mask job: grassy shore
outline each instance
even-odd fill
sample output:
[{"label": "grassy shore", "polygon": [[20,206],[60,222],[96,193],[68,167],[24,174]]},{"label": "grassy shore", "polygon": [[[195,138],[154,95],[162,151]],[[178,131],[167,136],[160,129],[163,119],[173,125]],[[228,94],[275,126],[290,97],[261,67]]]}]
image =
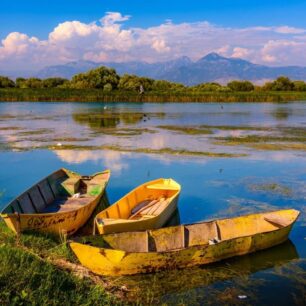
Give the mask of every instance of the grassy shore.
[{"label": "grassy shore", "polygon": [[[111,284],[103,283],[103,280],[90,275],[79,265],[69,249],[65,241],[53,236],[35,233],[27,233],[22,235],[18,238],[7,228],[2,220],[0,220],[0,305],[106,305],[123,304],[120,295],[120,289],[113,288]],[[115,292],[115,294],[107,293],[110,291]]]},{"label": "grassy shore", "polygon": [[173,92],[169,91],[159,92],[148,92],[142,95],[132,92],[117,91],[107,92],[97,89],[90,89],[86,90],[82,89],[62,89],[58,88],[46,89],[27,89],[14,88],[10,89],[0,89],[0,101],[10,102],[23,101],[31,101],[35,102],[42,101],[58,102],[56,101],[71,102],[276,102],[299,101],[306,101],[306,92],[291,91],[285,92],[276,91],[270,92],[264,91],[242,92],[193,92],[189,91],[183,92]]}]

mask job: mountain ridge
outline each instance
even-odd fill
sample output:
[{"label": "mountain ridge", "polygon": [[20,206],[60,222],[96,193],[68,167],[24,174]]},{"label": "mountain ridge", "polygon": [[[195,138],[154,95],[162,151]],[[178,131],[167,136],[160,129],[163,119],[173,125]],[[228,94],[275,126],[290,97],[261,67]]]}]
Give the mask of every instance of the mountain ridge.
[{"label": "mountain ridge", "polygon": [[48,66],[37,72],[35,76],[40,78],[57,77],[62,77],[70,79],[73,75],[93,69],[101,66],[105,66],[116,69],[117,73],[121,75],[125,73],[157,79],[162,79],[175,82],[182,83],[186,85],[195,85],[200,83],[217,81],[225,83],[231,80],[248,80],[257,83],[274,79],[281,75],[284,75],[292,79],[301,80],[306,80],[306,67],[295,66],[273,67],[255,64],[246,60],[239,58],[230,58],[224,57],[216,53],[210,53],[196,61],[192,61],[189,57],[183,56],[169,61],[152,63],[138,61],[122,62],[104,62],[98,63],[84,60],[71,62],[61,65]]}]

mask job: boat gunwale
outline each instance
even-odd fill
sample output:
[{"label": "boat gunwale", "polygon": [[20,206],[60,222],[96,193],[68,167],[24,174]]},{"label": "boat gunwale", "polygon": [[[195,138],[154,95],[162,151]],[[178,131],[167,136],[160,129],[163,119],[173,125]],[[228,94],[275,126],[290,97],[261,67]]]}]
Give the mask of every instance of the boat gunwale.
[{"label": "boat gunwale", "polygon": [[[164,251],[158,252],[159,251],[151,252],[133,252],[125,251],[121,249],[116,249],[106,248],[95,246],[89,245],[85,243],[78,242],[77,240],[72,240],[68,243],[73,243],[82,244],[92,248],[103,250],[113,251],[118,252],[118,251],[124,253],[126,256],[132,254],[161,254],[161,255],[170,253],[174,253],[186,250],[206,248],[209,247],[213,247],[214,245],[218,245],[222,243],[230,241],[234,241],[235,239],[252,237],[273,232],[277,232],[281,230],[286,229],[289,227],[292,227],[297,220],[300,214],[300,211],[295,209],[285,209],[283,210],[269,211],[269,212],[250,214],[244,215],[231,218],[217,219],[202,222],[198,222],[189,224],[183,224],[174,226],[166,227],[165,228],[171,228],[191,225],[208,223],[225,220],[256,215],[260,215],[282,211],[291,211],[293,210],[297,212],[297,216],[295,218],[291,223],[286,226],[271,230],[259,232],[251,235],[240,236],[228,239],[225,239],[212,245],[206,244],[200,244],[181,248]],[[157,231],[164,228],[158,229],[139,231],[133,231],[130,233],[141,232]],[[108,234],[96,235],[99,237],[106,235],[122,234],[120,233],[112,233]],[[79,237],[79,239],[86,238],[87,237]]]},{"label": "boat gunwale", "polygon": [[[45,216],[47,217],[56,215],[61,214],[63,215],[68,214],[72,212],[78,211],[88,206],[98,197],[105,191],[106,185],[103,191],[97,195],[92,197],[92,201],[91,201],[83,206],[72,210],[71,211],[57,212],[37,213],[31,214],[15,212],[13,213],[1,213],[6,209],[16,200],[26,193],[32,188],[47,179],[54,174],[62,170],[66,172],[66,171],[74,173],[82,177],[82,175],[78,173],[65,168],[59,168],[59,169],[53,172],[39,181],[17,196],[12,200],[2,209],[0,213],[0,217],[5,218],[19,218],[20,216],[31,217],[37,216],[40,217]],[[111,172],[110,169],[106,169],[106,170],[98,172],[95,173],[91,175],[93,177],[97,175],[102,174],[105,172],[108,172],[109,176],[108,175],[107,184],[109,180]]]}]

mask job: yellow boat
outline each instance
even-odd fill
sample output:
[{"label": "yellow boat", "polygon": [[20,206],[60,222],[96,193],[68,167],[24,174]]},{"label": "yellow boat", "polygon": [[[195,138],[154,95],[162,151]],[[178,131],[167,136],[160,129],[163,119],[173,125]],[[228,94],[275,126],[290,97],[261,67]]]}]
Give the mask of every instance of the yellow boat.
[{"label": "yellow boat", "polygon": [[97,173],[91,176],[82,176],[66,169],[60,169],[53,173],[33,186],[15,199],[4,208],[0,215],[4,220],[9,228],[11,228],[17,234],[25,230],[36,230],[44,232],[49,232],[57,234],[72,234],[85,224],[90,217],[102,196],[110,177],[110,170]]},{"label": "yellow boat", "polygon": [[247,215],[228,219],[224,219],[194,224],[177,226],[145,231],[117,233],[99,236],[83,237],[80,242],[75,241],[70,243],[71,248],[78,258],[82,265],[100,275],[128,275],[155,272],[166,269],[183,268],[215,262],[231,257],[242,255],[275,246],[287,240],[291,229],[299,214],[298,210],[290,209],[264,213]]},{"label": "yellow boat", "polygon": [[161,227],[165,224],[175,211],[181,187],[178,183],[171,179],[165,179],[161,178],[156,180],[145,183],[136,188],[112,205],[98,214],[95,219],[95,226],[100,234],[140,230],[152,229]]}]

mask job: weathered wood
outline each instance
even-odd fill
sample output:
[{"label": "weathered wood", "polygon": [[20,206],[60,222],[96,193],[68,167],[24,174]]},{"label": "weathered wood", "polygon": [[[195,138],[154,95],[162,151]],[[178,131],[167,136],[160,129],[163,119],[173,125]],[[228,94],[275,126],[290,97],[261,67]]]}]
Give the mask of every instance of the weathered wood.
[{"label": "weathered wood", "polygon": [[23,213],[23,211],[19,204],[17,200],[16,200],[12,202],[11,205],[13,208],[15,212],[19,213]]},{"label": "weathered wood", "polygon": [[18,199],[19,202],[21,207],[22,207],[24,213],[32,214],[37,212],[30,198],[29,197],[28,193],[23,193]]},{"label": "weathered wood", "polygon": [[208,223],[203,223],[188,225],[185,226],[185,234],[186,246],[194,246],[208,243],[209,239],[213,239],[218,238],[217,228],[216,226],[216,222],[206,222]]},{"label": "weathered wood", "polygon": [[38,184],[39,187],[41,192],[44,199],[47,204],[47,205],[51,204],[54,200],[55,199],[51,189],[47,181],[48,180],[44,180]]},{"label": "weathered wood", "polygon": [[179,226],[175,227],[161,228],[158,232],[154,231],[149,232],[149,251],[152,252],[162,252],[171,250],[180,249],[184,248],[184,242],[182,228],[181,226]]},{"label": "weathered wood", "polygon": [[14,200],[1,212],[1,216],[9,227],[17,234],[25,230],[35,230],[45,232],[51,232],[57,234],[64,232],[69,235],[75,232],[87,222],[97,205],[103,193],[111,172],[107,170],[93,175],[92,178],[96,178],[96,182],[101,180],[96,177],[103,177],[103,182],[98,193],[94,195],[89,194],[81,195],[81,197],[68,197],[68,192],[65,191],[61,183],[69,177],[80,180],[81,176],[71,171],[64,169],[60,169],[35,185]]},{"label": "weathered wood", "polygon": [[149,204],[139,210],[134,214],[129,217],[129,219],[132,219],[136,217],[136,216],[141,214],[141,213],[157,203],[156,200],[152,200]]},{"label": "weathered wood", "polygon": [[28,193],[33,203],[33,204],[38,212],[42,212],[45,208],[47,206],[39,191],[37,186],[35,186],[31,188]]},{"label": "weathered wood", "polygon": [[161,202],[159,206],[154,212],[154,214],[155,216],[161,214],[163,210],[164,211],[165,210],[169,203],[168,200],[165,200]]},{"label": "weathered wood", "polygon": [[151,201],[152,200],[145,200],[143,201],[142,201],[135,206],[131,211],[131,215],[133,215],[139,211],[139,210],[148,205]]},{"label": "weathered wood", "polygon": [[[194,224],[177,226],[144,231],[135,231],[112,234],[106,234],[99,237],[95,236],[96,243],[87,244],[94,240],[90,237],[83,237],[85,244],[75,240],[69,244],[71,248],[83,265],[95,273],[102,275],[129,275],[141,273],[151,273],[171,269],[182,269],[188,267],[216,262],[235,256],[239,256],[268,248],[282,243],[287,240],[291,229],[299,215],[299,211],[292,209],[288,209],[268,213],[254,214]],[[273,221],[282,221],[282,226],[276,226],[268,222]],[[149,236],[149,247],[146,251],[146,232]],[[217,223],[218,224],[222,240],[218,239]],[[211,243],[207,243],[208,238]]]}]

